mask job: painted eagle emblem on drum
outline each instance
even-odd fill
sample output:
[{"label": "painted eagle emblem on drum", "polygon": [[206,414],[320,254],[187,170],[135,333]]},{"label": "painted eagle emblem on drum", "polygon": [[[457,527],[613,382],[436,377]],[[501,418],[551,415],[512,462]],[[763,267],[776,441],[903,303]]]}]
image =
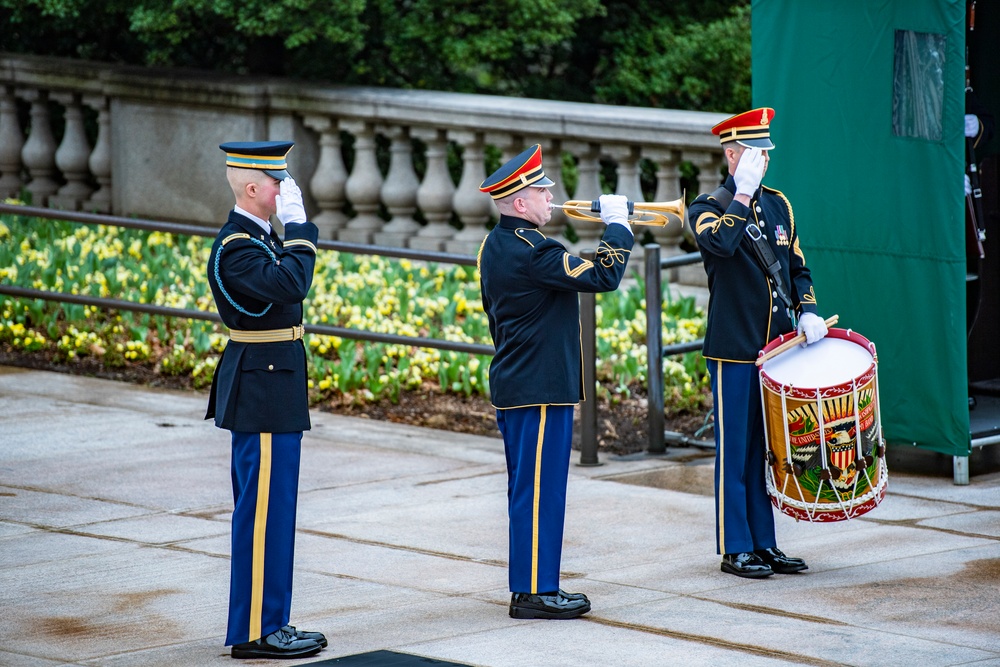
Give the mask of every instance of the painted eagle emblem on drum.
[{"label": "painted eagle emblem on drum", "polygon": [[823,496],[822,481],[831,494],[854,490],[856,480],[861,491],[869,487],[871,477],[858,479],[858,473],[873,466],[881,452],[879,448],[878,426],[874,409],[874,391],[867,389],[858,393],[859,413],[855,414],[853,395],[847,395],[822,401],[822,418],[823,436],[821,444],[819,430],[821,422],[814,403],[809,403],[792,410],[786,415],[789,430],[791,456],[782,463],[783,470],[796,476],[805,487]]}]

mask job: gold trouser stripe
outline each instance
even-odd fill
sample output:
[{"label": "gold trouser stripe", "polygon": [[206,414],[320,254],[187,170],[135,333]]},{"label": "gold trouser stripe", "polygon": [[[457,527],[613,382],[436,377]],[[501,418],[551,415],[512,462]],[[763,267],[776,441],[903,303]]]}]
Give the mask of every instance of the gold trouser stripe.
[{"label": "gold trouser stripe", "polygon": [[272,441],[271,433],[260,433],[260,455],[256,509],[254,526],[252,564],[252,580],[249,631],[249,641],[254,641],[261,637],[261,630],[264,576],[264,561],[271,469]]},{"label": "gold trouser stripe", "polygon": [[260,343],[281,342],[298,340],[302,338],[304,334],[304,325],[296,325],[285,329],[262,330],[230,330],[229,334],[232,341],[247,343]]},{"label": "gold trouser stripe", "polygon": [[717,361],[717,390],[718,404],[716,408],[717,414],[716,428],[719,436],[718,458],[719,468],[719,485],[717,501],[718,506],[717,515],[719,547],[723,554],[726,554],[724,509],[725,497],[724,485],[725,479],[724,443],[725,435],[723,405],[723,376],[722,372],[723,366],[722,361]]},{"label": "gold trouser stripe", "polygon": [[537,594],[538,555],[539,531],[539,515],[541,480],[542,454],[546,419],[546,405],[541,405],[540,410],[540,420],[536,446],[533,505],[532,530],[532,555],[531,578],[531,594]]}]

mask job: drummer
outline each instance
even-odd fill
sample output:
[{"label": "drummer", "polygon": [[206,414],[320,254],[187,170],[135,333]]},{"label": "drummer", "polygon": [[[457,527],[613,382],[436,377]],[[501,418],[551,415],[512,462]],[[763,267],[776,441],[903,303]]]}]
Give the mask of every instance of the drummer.
[{"label": "drummer", "polygon": [[710,292],[707,325],[703,353],[709,366],[715,409],[716,468],[715,475],[717,553],[722,554],[721,571],[741,577],[760,578],[777,573],[788,574],[808,569],[803,559],[787,556],[777,548],[772,508],[765,486],[765,437],[756,357],[759,351],[774,337],[796,330],[805,336],[805,344],[815,343],[827,334],[827,326],[818,313],[811,275],[801,249],[790,202],[780,191],[761,185],[773,146],[769,133],[774,109],[758,108],[728,118],[711,129],[720,139],[729,173],[724,184],[712,193],[701,194],[689,208],[689,215],[704,263]]}]

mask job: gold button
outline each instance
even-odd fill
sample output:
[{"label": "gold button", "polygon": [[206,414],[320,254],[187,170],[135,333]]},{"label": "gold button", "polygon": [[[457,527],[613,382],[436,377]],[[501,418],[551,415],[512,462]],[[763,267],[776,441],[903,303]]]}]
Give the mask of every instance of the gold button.
[{"label": "gold button", "polygon": [[268,369],[273,371],[274,370],[274,366],[269,364]]}]

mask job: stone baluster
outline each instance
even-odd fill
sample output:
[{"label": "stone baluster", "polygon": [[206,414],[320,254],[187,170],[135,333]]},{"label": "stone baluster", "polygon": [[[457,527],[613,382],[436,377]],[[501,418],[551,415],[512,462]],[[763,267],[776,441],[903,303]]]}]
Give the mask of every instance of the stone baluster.
[{"label": "stone baluster", "polygon": [[721,154],[698,151],[685,151],[681,154],[683,160],[691,162],[698,170],[697,178],[699,194],[713,192],[723,180],[720,173],[721,161]]},{"label": "stone baluster", "polygon": [[315,173],[309,183],[310,193],[317,204],[319,211],[310,219],[320,229],[320,238],[331,239],[337,238],[339,231],[347,225],[348,219],[343,210],[346,200],[346,183],[348,175],[343,159],[340,130],[336,120],[328,116],[316,115],[308,115],[303,118],[303,125],[319,133],[319,157]]},{"label": "stone baluster", "polygon": [[22,167],[21,155],[24,143],[24,136],[18,117],[16,100],[13,87],[8,86],[0,86],[0,197],[19,196],[22,185],[21,171]]},{"label": "stone baluster", "polygon": [[341,121],[341,127],[355,136],[354,150],[355,154],[353,169],[346,182],[346,194],[356,212],[356,216],[348,222],[346,227],[338,231],[337,238],[342,241],[357,243],[372,243],[374,235],[382,229],[384,222],[378,215],[383,178],[377,163],[375,133],[372,123],[360,120]]},{"label": "stone baluster", "polygon": [[[679,165],[680,159],[679,151],[663,148],[644,149],[644,155],[655,163],[656,167],[657,186],[654,198],[655,202],[671,202],[681,198]],[[654,237],[664,250],[664,254],[670,254],[675,251],[677,244],[680,240],[685,219],[678,220],[677,216],[669,215],[667,224],[661,228],[653,228]]]},{"label": "stone baluster", "polygon": [[89,184],[90,174],[88,162],[91,154],[91,148],[85,132],[80,93],[60,93],[50,96],[65,107],[65,125],[63,137],[55,154],[55,162],[67,181],[48,201],[49,207],[70,210],[78,210],[84,201],[88,199],[94,189]]},{"label": "stone baluster", "polygon": [[100,96],[85,96],[83,100],[86,105],[97,110],[98,114],[97,120],[98,132],[94,148],[89,157],[88,164],[91,173],[96,180],[98,188],[82,206],[83,210],[101,213],[111,213],[113,208],[112,203],[112,162],[110,117],[108,97]]},{"label": "stone baluster", "polygon": [[[571,199],[588,202],[598,199],[601,194],[600,171],[600,146],[592,143],[563,141],[563,148],[575,155],[577,159],[577,184]],[[570,219],[579,239],[573,248],[595,250],[604,230],[604,224],[598,220],[591,222],[574,219]]]},{"label": "stone baluster", "polygon": [[453,207],[463,224],[463,229],[458,232],[453,239],[445,244],[445,249],[449,252],[464,254],[476,254],[487,233],[486,225],[495,208],[490,197],[479,190],[479,186],[486,179],[484,160],[484,141],[482,133],[470,131],[451,131],[448,136],[463,147],[462,159],[463,163],[462,175],[453,199]]},{"label": "stone baluster", "polygon": [[[552,203],[562,204],[569,199],[563,180],[562,169],[562,146],[560,140],[545,139],[538,141],[542,148],[543,169],[546,176],[555,183],[550,189],[552,196]],[[550,221],[545,225],[544,232],[548,237],[559,238],[564,242],[563,235],[567,221],[565,213],[560,209],[553,209]]]},{"label": "stone baluster", "polygon": [[[641,202],[645,200],[641,188],[639,164],[640,155],[638,147],[616,144],[605,145],[605,151],[617,164],[616,172],[617,180],[615,194],[623,195],[633,202]],[[643,238],[651,227],[632,224],[632,230],[635,238],[635,242],[629,259],[630,273],[633,268],[641,272],[644,270]]]},{"label": "stone baluster", "polygon": [[29,136],[22,149],[22,161],[28,172],[30,179],[26,187],[32,198],[32,204],[36,206],[46,206],[49,197],[58,191],[59,185],[55,179],[57,175],[55,159],[56,144],[51,131],[48,92],[41,90],[27,90],[22,97],[31,103],[31,127]]},{"label": "stone baluster", "polygon": [[450,224],[455,186],[450,175],[447,162],[448,150],[448,142],[446,132],[435,128],[414,128],[413,135],[426,142],[426,172],[417,192],[417,201],[428,223],[409,241],[410,247],[418,250],[442,251],[446,242],[454,236],[456,230]]},{"label": "stone baluster", "polygon": [[374,244],[395,247],[406,247],[408,242],[420,229],[420,225],[413,217],[417,207],[417,193],[420,183],[413,166],[412,143],[408,128],[399,126],[385,128],[385,132],[390,139],[390,166],[381,190],[381,198],[392,217],[382,230],[374,235]]}]

